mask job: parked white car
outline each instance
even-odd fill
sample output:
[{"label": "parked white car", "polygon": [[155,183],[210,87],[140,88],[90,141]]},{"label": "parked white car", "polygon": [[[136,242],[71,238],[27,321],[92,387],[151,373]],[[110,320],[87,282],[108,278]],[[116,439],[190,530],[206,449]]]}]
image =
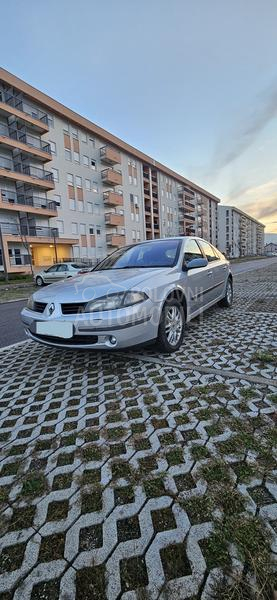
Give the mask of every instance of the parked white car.
[{"label": "parked white car", "polygon": [[60,263],[57,263],[46,269],[41,271],[35,275],[35,281],[36,285],[40,287],[44,285],[57,282],[75,276],[75,275],[87,272],[89,268],[77,263],[71,262],[64,262]]}]

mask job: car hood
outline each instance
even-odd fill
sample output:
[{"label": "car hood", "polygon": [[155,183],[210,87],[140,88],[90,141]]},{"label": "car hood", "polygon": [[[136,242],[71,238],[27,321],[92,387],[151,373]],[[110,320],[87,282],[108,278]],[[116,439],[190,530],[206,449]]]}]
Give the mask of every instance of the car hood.
[{"label": "car hood", "polygon": [[[51,301],[62,302],[85,302],[108,294],[117,293],[132,289],[136,289],[143,290],[145,286],[152,287],[153,277],[165,276],[168,273],[172,273],[173,269],[163,268],[134,268],[132,269],[114,269],[102,271],[95,271],[77,276],[73,278],[53,284],[34,293],[33,298],[37,301],[50,303]],[[151,286],[148,285],[151,280]]]}]

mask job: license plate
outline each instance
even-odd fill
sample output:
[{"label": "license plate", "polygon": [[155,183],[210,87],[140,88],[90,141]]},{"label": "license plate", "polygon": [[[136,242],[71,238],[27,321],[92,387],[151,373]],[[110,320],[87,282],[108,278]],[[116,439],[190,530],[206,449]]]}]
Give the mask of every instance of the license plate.
[{"label": "license plate", "polygon": [[69,339],[73,336],[73,324],[69,322],[63,321],[53,321],[49,322],[36,322],[36,333],[40,334]]}]

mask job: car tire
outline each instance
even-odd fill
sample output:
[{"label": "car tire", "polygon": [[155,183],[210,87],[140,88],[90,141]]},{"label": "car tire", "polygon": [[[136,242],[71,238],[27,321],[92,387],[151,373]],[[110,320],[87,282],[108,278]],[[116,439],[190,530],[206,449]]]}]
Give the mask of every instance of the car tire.
[{"label": "car tire", "polygon": [[44,285],[44,281],[43,281],[42,277],[38,276],[37,278],[36,276],[36,286],[41,287]]},{"label": "car tire", "polygon": [[182,304],[174,298],[171,298],[166,301],[163,308],[160,321],[157,339],[159,348],[164,352],[171,353],[177,351],[181,345],[183,340],[185,327],[185,313]]},{"label": "car tire", "polygon": [[226,287],[225,294],[224,298],[219,302],[220,306],[227,308],[229,308],[232,306],[233,298],[233,286],[232,279],[229,277],[227,281]]}]

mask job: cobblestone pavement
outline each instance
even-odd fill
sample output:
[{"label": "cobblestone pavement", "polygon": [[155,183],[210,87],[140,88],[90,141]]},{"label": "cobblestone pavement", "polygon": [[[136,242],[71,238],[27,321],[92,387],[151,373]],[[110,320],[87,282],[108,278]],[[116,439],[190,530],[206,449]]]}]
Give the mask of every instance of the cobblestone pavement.
[{"label": "cobblestone pavement", "polygon": [[[0,498],[1,512],[0,599],[78,600],[191,599],[270,598],[276,585],[277,551],[277,513],[276,422],[277,390],[276,291],[277,267],[236,276],[236,299],[232,310],[214,309],[189,325],[184,345],[179,352],[169,357],[154,353],[153,349],[129,353],[96,353],[55,350],[29,342],[1,351],[0,398]],[[263,308],[257,312],[257,301]]]}]

